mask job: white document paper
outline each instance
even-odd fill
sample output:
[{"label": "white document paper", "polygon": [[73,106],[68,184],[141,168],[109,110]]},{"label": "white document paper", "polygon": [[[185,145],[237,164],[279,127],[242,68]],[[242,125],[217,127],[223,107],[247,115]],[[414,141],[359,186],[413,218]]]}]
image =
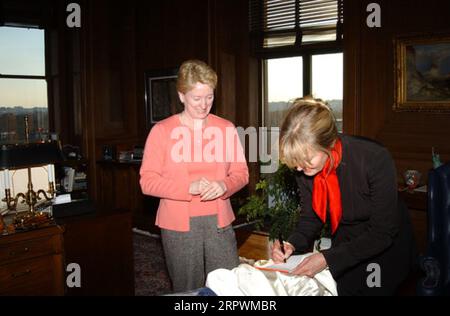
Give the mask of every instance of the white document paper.
[{"label": "white document paper", "polygon": [[304,260],[306,256],[304,255],[294,255],[289,257],[285,263],[274,264],[272,260],[270,260],[266,265],[258,266],[254,267],[262,269],[267,270],[272,270],[290,273],[292,271]]}]

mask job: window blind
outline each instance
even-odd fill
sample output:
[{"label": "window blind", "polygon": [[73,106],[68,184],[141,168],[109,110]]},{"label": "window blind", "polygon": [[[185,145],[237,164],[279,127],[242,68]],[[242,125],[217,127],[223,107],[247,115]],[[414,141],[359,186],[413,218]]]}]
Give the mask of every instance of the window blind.
[{"label": "window blind", "polygon": [[323,42],[339,41],[342,37],[343,9],[343,0],[249,0],[249,23],[250,33],[257,43],[257,48],[262,49],[284,46],[295,46],[300,47],[304,45]]},{"label": "window blind", "polygon": [[50,0],[42,0],[38,1],[34,0],[0,0],[0,25],[3,26],[24,27],[31,28],[45,28],[50,22],[53,13],[50,8]]}]

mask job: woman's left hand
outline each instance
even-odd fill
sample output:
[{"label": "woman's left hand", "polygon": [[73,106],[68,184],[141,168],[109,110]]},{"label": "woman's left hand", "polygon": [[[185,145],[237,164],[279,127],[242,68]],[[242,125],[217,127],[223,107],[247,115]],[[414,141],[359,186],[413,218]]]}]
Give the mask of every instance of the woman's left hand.
[{"label": "woman's left hand", "polygon": [[227,189],[225,183],[222,181],[211,181],[207,187],[203,189],[201,193],[200,192],[201,201],[208,201],[216,199],[222,196],[226,193]]},{"label": "woman's left hand", "polygon": [[327,263],[325,258],[322,253],[316,253],[304,259],[291,273],[292,274],[302,276],[307,276],[311,278],[312,278],[318,273],[325,269],[327,267]]}]

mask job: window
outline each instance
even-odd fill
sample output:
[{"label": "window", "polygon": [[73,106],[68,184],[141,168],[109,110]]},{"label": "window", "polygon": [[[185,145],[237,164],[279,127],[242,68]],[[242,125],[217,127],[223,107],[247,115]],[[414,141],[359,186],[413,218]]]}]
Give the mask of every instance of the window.
[{"label": "window", "polygon": [[263,124],[268,127],[275,127],[279,126],[291,101],[296,98],[308,95],[328,101],[335,114],[339,131],[342,131],[343,72],[342,33],[344,7],[343,0],[249,0],[249,26],[253,52],[256,56],[261,58],[264,78]]},{"label": "window", "polygon": [[343,9],[343,0],[249,0],[249,26],[255,52],[265,52],[275,48],[298,47],[316,45],[325,42],[339,41],[342,39]]},{"label": "window", "polygon": [[343,117],[342,113],[343,99],[343,53],[335,53],[333,54],[322,54],[312,55],[312,63],[311,74],[312,80],[311,93],[314,97],[319,98],[327,102],[333,111],[336,118],[338,131],[342,133],[343,127]]},{"label": "window", "polygon": [[288,107],[293,99],[307,95],[311,95],[316,98],[320,98],[328,103],[332,109],[337,119],[338,130],[342,132],[343,71],[343,54],[339,52],[338,53],[316,54],[306,54],[302,56],[268,59],[264,60],[265,85],[266,89],[264,107],[263,111],[264,115],[264,125],[268,127],[279,127]]},{"label": "window", "polygon": [[0,31],[0,143],[16,143],[25,141],[25,116],[28,116],[30,142],[42,139],[49,132],[48,111],[48,105],[45,56],[45,30],[39,29],[1,26]]},{"label": "window", "polygon": [[269,127],[279,127],[285,113],[289,105],[289,101],[294,99],[303,95],[303,61],[302,57],[292,57],[288,58],[283,58],[269,59],[265,61],[266,85],[267,89],[266,100],[263,113],[264,126]]}]

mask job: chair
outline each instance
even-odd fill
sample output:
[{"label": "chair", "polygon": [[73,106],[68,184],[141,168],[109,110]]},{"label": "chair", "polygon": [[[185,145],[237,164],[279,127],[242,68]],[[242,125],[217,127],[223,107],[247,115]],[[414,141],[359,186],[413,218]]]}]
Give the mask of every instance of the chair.
[{"label": "chair", "polygon": [[429,172],[428,185],[428,203],[427,224],[428,226],[426,254],[420,258],[420,266],[427,276],[419,281],[417,290],[419,295],[429,296],[444,295],[450,295],[450,162]]}]

